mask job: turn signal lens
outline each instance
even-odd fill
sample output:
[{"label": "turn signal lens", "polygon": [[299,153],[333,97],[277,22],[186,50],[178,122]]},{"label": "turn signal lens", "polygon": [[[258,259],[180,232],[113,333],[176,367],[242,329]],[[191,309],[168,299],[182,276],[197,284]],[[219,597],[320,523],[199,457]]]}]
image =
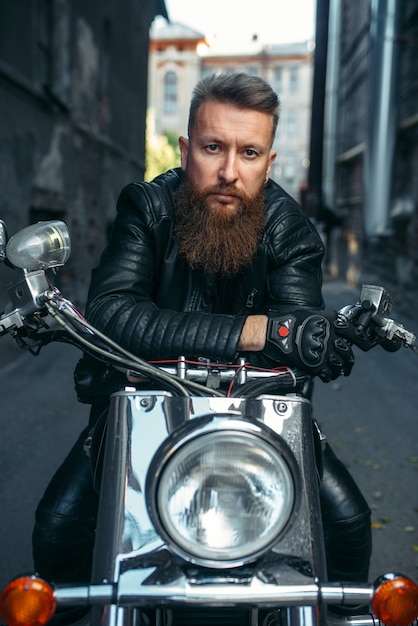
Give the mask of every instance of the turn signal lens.
[{"label": "turn signal lens", "polygon": [[56,606],[56,602],[51,586],[42,579],[35,577],[28,576],[15,579],[5,587],[0,597],[0,616],[8,626],[44,626],[51,618],[54,614]]},{"label": "turn signal lens", "polygon": [[418,618],[418,585],[407,577],[395,575],[389,575],[383,578],[383,582],[378,581],[378,585],[372,601],[372,609],[377,618],[383,622],[387,626],[406,626]]}]

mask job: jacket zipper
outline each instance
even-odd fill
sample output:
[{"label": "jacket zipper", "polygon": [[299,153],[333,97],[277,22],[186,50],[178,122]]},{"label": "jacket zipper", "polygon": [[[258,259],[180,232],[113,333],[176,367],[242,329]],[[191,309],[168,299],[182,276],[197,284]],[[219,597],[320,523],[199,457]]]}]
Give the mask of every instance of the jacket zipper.
[{"label": "jacket zipper", "polygon": [[251,291],[247,296],[246,305],[247,308],[253,308],[254,306],[254,300],[256,293],[257,295],[258,290],[254,288]]}]

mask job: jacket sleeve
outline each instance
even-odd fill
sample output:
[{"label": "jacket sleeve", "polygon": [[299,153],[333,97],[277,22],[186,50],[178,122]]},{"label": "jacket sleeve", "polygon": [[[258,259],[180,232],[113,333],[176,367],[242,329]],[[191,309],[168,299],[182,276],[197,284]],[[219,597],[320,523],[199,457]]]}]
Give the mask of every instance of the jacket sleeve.
[{"label": "jacket sleeve", "polygon": [[[210,359],[217,359],[227,362],[233,360],[246,316],[213,315],[201,312],[184,312],[158,308],[153,299],[158,272],[158,257],[161,253],[156,249],[162,247],[161,234],[166,229],[168,239],[171,235],[172,220],[167,214],[159,213],[157,219],[153,204],[157,200],[150,197],[142,185],[129,185],[122,190],[117,206],[117,214],[113,227],[110,241],[103,253],[98,267],[93,270],[86,311],[87,319],[106,335],[136,355],[147,360],[172,359],[182,355],[189,357],[203,356]],[[158,237],[154,236],[158,228]]]},{"label": "jacket sleeve", "polygon": [[322,263],[324,252],[324,245],[316,229],[310,220],[306,217],[301,208],[292,198],[286,196],[269,205],[269,210],[266,226],[266,244],[268,248],[269,267],[267,277],[267,296],[262,310],[266,313],[272,310],[285,313],[298,308],[323,309],[324,305],[322,293]]}]

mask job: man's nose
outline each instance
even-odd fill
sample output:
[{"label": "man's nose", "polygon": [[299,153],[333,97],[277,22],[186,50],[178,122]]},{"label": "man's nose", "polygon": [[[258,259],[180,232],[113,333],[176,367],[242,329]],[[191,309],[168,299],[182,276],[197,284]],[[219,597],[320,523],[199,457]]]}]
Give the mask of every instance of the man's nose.
[{"label": "man's nose", "polygon": [[238,171],[236,159],[236,155],[229,153],[225,155],[225,157],[218,172],[219,179],[223,182],[230,184],[234,182],[238,179]]}]

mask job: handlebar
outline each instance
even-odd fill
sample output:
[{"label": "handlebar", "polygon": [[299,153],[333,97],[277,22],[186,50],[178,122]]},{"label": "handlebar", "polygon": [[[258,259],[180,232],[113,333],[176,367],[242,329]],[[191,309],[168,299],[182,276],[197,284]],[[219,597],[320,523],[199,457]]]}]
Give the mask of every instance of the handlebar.
[{"label": "handlebar", "polygon": [[[60,292],[51,284],[44,270],[27,271],[22,270],[18,281],[8,289],[10,302],[5,312],[0,315],[0,334],[11,333],[22,348],[28,349],[36,355],[42,346],[53,341],[64,341],[75,345],[84,351],[120,370],[155,381],[178,394],[189,396],[191,391],[214,395],[226,395],[221,389],[228,385],[241,389],[246,385],[254,394],[257,390],[253,385],[275,385],[275,391],[286,389],[285,393],[302,387],[310,378],[299,370],[293,370],[285,366],[274,369],[262,369],[251,366],[243,358],[236,364],[217,364],[202,360],[191,362],[182,356],[174,362],[148,362],[139,358],[112,341],[89,324],[70,302],[61,296]],[[402,344],[417,353],[415,334],[407,330],[401,325],[388,317],[392,303],[390,295],[383,287],[364,285],[361,292],[360,301],[356,304],[339,310],[338,317],[353,326],[356,334],[368,330],[396,347]],[[47,332],[48,326],[44,320],[49,314],[63,330]],[[368,342],[367,349],[377,343]]]},{"label": "handlebar", "polygon": [[[156,362],[150,363],[157,366],[159,370],[170,376],[193,385],[198,384],[200,388],[213,391],[224,390],[222,394],[233,397],[238,396],[257,396],[268,393],[280,394],[308,392],[310,377],[302,371],[286,366],[281,366],[273,369],[261,368],[252,365],[241,357],[236,364],[226,364],[212,363],[207,360],[191,361],[182,356],[171,364]],[[136,373],[131,371],[128,379],[134,382]]]},{"label": "handlebar", "polygon": [[[194,380],[205,385],[208,379],[212,379],[213,384],[226,384],[234,381],[238,384],[244,384],[251,380],[258,380],[286,374],[293,375],[296,381],[296,375],[294,370],[286,366],[282,366],[274,369],[262,369],[251,365],[243,358],[239,358],[236,364],[227,364],[213,363],[205,359],[200,359],[196,361],[187,360],[185,356],[181,356],[169,366],[166,361],[162,363],[155,361],[151,361],[151,364],[155,365],[170,375],[175,376],[183,380]],[[134,371],[129,373],[134,376]]]},{"label": "handlebar", "polygon": [[367,284],[362,286],[359,302],[357,304],[344,307],[338,311],[338,318],[348,324],[352,324],[355,329],[355,334],[360,338],[364,338],[370,328],[381,339],[385,341],[386,345],[391,343],[396,348],[401,342],[404,347],[412,349],[418,355],[418,350],[416,344],[416,336],[413,332],[409,331],[401,324],[395,321],[389,317],[392,307],[392,299],[389,293],[381,286],[369,285]]}]

